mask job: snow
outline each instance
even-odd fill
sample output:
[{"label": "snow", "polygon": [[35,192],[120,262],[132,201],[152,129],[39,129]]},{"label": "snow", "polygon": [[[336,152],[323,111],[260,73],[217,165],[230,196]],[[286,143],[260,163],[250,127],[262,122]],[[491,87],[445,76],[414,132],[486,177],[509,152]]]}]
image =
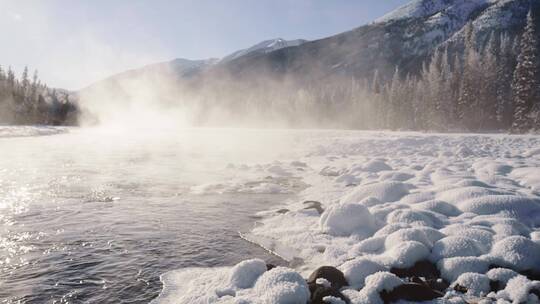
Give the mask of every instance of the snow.
[{"label": "snow", "polygon": [[346,304],[346,302],[339,298],[331,296],[327,296],[322,298],[325,303],[332,304]]},{"label": "snow", "polygon": [[[516,303],[521,303],[528,302],[529,296],[529,291],[534,288],[540,288],[540,282],[536,281],[532,282],[522,275],[518,275],[510,279],[507,284],[503,295],[507,295],[508,299]],[[538,303],[538,298],[536,298],[536,301],[532,301],[529,303]]]},{"label": "snow", "polygon": [[354,233],[367,235],[372,234],[375,227],[375,225],[373,217],[367,208],[361,204],[349,203],[342,203],[340,204],[331,206],[321,215],[320,222],[321,230],[326,233],[336,236],[348,236]]},{"label": "snow", "polygon": [[316,280],[316,284],[319,285],[326,287],[331,287],[331,281],[330,283],[327,279],[323,278],[317,278]]},{"label": "snow", "polygon": [[386,251],[383,256],[383,260],[389,265],[394,266],[400,268],[405,268],[413,266],[417,262],[426,259],[429,255],[430,252],[428,247],[423,244],[419,242],[413,241],[408,241],[399,244]]},{"label": "snow", "polygon": [[464,273],[458,277],[455,283],[467,288],[467,293],[471,295],[479,296],[482,294],[487,294],[490,290],[490,281],[489,277],[483,274],[473,273]]},{"label": "snow", "polygon": [[351,202],[356,203],[361,201],[366,198],[371,197],[375,198],[382,202],[393,202],[398,200],[407,194],[410,186],[400,182],[379,182],[371,184],[355,187],[351,193],[343,198],[342,202]]},{"label": "snow", "polygon": [[365,287],[358,292],[346,293],[354,304],[384,304],[379,294],[382,291],[391,291],[398,286],[403,284],[402,280],[395,275],[391,273],[387,272],[378,272],[367,277],[365,281]]},{"label": "snow", "polygon": [[275,38],[277,39],[266,40],[259,43],[251,47],[237,51],[233,53],[222,58],[220,62],[228,62],[246,55],[254,53],[267,53],[288,47],[298,46],[306,42],[306,40],[299,39],[295,40],[285,40],[281,38]]},{"label": "snow", "polygon": [[[540,197],[535,184],[540,178],[540,136],[479,135],[333,131],[323,132],[305,131],[296,140],[295,157],[281,159],[279,164],[250,164],[247,171],[237,171],[245,178],[229,181],[239,189],[246,189],[250,182],[246,172],[255,172],[255,168],[266,174],[272,165],[273,183],[296,195],[284,206],[269,206],[270,211],[258,214],[260,218],[254,228],[243,236],[295,264],[293,272],[304,278],[317,268],[324,265],[334,266],[343,271],[351,286],[341,291],[355,303],[382,303],[378,292],[403,284],[402,280],[387,272],[393,267],[404,268],[424,259],[433,262],[441,273],[441,278],[452,284],[467,285],[472,292],[464,297],[487,295],[486,281],[493,280],[504,284],[525,270],[540,271]],[[235,299],[265,298],[254,291],[259,281],[270,272],[264,272],[252,288],[243,289],[214,283],[222,291],[234,291]],[[276,283],[268,287],[276,297],[302,294],[301,283]],[[532,297],[529,292],[535,283],[529,280],[529,289],[514,295],[505,290],[489,293],[503,302]],[[189,293],[198,293],[192,283],[177,283],[176,289]],[[314,209],[305,209],[304,201],[318,201],[324,211],[320,214]],[[450,303],[460,303],[454,291],[449,290],[444,299]],[[280,208],[287,208],[287,213],[275,213]],[[262,182],[259,175],[252,182]],[[171,282],[165,290],[173,289]],[[288,290],[282,294],[277,288]],[[302,170],[296,170],[300,162]]]},{"label": "snow", "polygon": [[340,270],[344,273],[345,278],[352,288],[357,289],[361,289],[365,284],[365,279],[370,275],[378,272],[388,270],[384,266],[369,259],[360,257],[356,259],[349,261],[340,266]]},{"label": "snow", "polygon": [[511,267],[517,271],[532,270],[540,272],[540,244],[534,242],[528,238],[521,236],[512,236],[495,243],[492,249],[491,256],[497,265]]},{"label": "snow", "polygon": [[437,265],[441,273],[442,278],[450,282],[452,282],[458,278],[461,274],[469,272],[479,273],[483,273],[487,272],[489,266],[489,262],[484,259],[477,257],[453,257],[439,260]]},{"label": "snow", "polygon": [[263,274],[257,281],[254,287],[254,292],[257,298],[251,300],[253,301],[256,299],[258,303],[271,304],[275,303],[292,304],[305,304],[309,299],[310,292],[306,282],[302,276],[293,270],[285,267],[277,267]]},{"label": "snow", "polygon": [[480,246],[478,246],[476,241],[472,239],[467,237],[457,236],[451,236],[442,239],[436,242],[433,247],[430,259],[433,261],[437,261],[446,258],[456,257],[475,256],[479,256],[484,253]]},{"label": "snow", "polygon": [[249,288],[253,286],[255,282],[262,274],[266,272],[267,268],[265,262],[259,259],[254,259],[241,262],[232,268],[230,274],[230,283],[232,287],[241,288]]},{"label": "snow", "polygon": [[[448,15],[455,15],[468,16],[469,13],[481,5],[494,1],[484,0],[464,0],[444,1],[422,0],[414,0],[391,12],[376,20],[376,22],[386,22],[394,20],[399,20],[409,18],[420,18],[433,16],[431,21],[432,23],[439,19],[444,18]],[[438,13],[440,12],[444,12],[444,14]]]},{"label": "snow", "polygon": [[494,268],[490,270],[486,273],[486,274],[490,280],[495,281],[497,281],[506,284],[512,278],[518,275],[518,273],[512,270],[503,268]]},{"label": "snow", "polygon": [[70,128],[66,127],[37,126],[0,126],[0,138],[13,137],[23,137],[44,136],[55,135],[65,133],[70,131]]}]

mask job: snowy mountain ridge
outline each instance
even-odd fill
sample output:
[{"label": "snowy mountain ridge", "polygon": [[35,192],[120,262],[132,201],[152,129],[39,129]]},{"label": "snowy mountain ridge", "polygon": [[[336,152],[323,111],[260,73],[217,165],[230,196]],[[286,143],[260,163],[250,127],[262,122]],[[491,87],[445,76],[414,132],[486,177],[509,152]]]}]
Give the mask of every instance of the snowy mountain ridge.
[{"label": "snowy mountain ridge", "polygon": [[375,20],[375,23],[380,23],[405,19],[410,18],[424,18],[439,14],[442,14],[447,11],[452,11],[455,13],[466,17],[471,8],[477,8],[481,6],[499,2],[502,0],[414,0],[383,16]]},{"label": "snowy mountain ridge", "polygon": [[222,58],[219,62],[227,62],[249,54],[256,53],[267,53],[288,47],[298,46],[308,41],[303,39],[290,40],[286,40],[281,38],[272,39],[263,41],[255,45],[248,48],[239,50]]}]

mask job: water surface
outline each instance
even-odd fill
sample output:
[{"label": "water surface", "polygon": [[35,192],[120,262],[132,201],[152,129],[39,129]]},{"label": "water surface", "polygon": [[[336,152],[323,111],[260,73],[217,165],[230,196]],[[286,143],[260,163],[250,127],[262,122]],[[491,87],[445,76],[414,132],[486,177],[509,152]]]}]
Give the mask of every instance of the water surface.
[{"label": "water surface", "polygon": [[[72,129],[65,133],[55,134],[48,129],[45,136],[32,136],[32,131],[24,130],[25,137],[3,136],[0,140],[0,300],[5,303],[147,303],[161,291],[160,274],[182,267],[231,265],[247,258],[258,257],[274,263],[283,263],[258,247],[240,239],[237,232],[248,230],[254,223],[253,214],[272,207],[290,198],[292,194],[252,193],[193,194],[192,187],[210,182],[243,180],[258,176],[233,169],[245,164],[270,162],[291,156],[295,136],[287,132],[244,130],[188,130],[149,132],[142,130],[135,132]],[[3,133],[11,134],[15,127]]]}]

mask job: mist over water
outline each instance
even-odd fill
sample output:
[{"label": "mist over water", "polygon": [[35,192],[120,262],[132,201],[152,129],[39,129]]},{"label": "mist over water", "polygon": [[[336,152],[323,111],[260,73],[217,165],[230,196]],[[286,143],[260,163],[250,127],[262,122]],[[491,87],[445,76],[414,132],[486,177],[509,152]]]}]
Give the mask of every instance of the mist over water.
[{"label": "mist over water", "polygon": [[[27,137],[6,137],[0,138],[0,288],[0,297],[10,303],[21,301],[31,303],[55,302],[64,303],[145,303],[157,296],[161,289],[160,275],[173,269],[192,266],[215,266],[232,265],[246,258],[259,257],[278,264],[283,262],[262,249],[239,238],[238,231],[251,230],[256,212],[269,209],[292,197],[297,189],[293,187],[277,192],[259,187],[269,180],[265,170],[246,170],[246,166],[271,163],[277,160],[295,159],[297,153],[292,146],[304,135],[285,131],[273,131],[222,129],[143,129],[108,128],[66,129],[44,128],[12,127],[1,134],[19,134]],[[216,191],[193,191],[203,184],[231,185],[229,190],[220,188]],[[49,136],[32,136],[32,131]],[[287,177],[279,181],[286,185]]]}]

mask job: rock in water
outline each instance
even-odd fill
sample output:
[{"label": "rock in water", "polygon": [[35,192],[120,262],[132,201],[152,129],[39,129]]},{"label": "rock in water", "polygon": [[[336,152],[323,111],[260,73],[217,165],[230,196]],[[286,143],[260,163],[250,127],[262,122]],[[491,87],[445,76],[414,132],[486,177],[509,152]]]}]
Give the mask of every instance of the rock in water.
[{"label": "rock in water", "polygon": [[329,266],[322,266],[314,271],[307,280],[308,284],[316,284],[317,278],[323,278],[330,282],[332,288],[338,290],[345,286],[349,285],[345,278],[343,273],[335,267]]}]

